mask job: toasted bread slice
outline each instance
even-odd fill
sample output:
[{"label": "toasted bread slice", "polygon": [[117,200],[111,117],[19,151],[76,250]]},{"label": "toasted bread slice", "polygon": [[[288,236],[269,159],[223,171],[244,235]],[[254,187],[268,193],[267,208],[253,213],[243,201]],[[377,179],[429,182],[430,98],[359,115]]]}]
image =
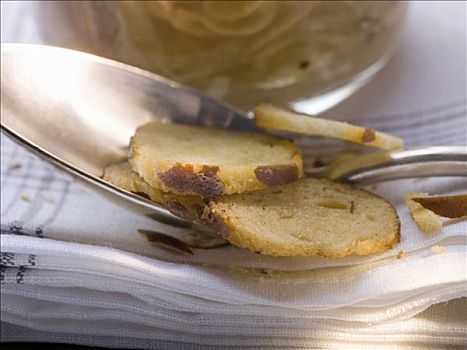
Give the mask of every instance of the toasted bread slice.
[{"label": "toasted bread slice", "polygon": [[103,179],[122,189],[144,196],[155,202],[163,205],[175,215],[191,221],[196,220],[201,214],[205,205],[204,201],[199,196],[184,196],[171,193],[167,193],[154,188],[149,185],[138,175],[132,171],[130,164],[126,161],[121,163],[109,166],[104,169]]},{"label": "toasted bread slice", "polygon": [[341,258],[351,254],[365,255],[386,250],[392,247],[400,240],[400,222],[394,207],[387,201],[369,192],[347,185],[323,179],[306,178],[290,184],[267,190],[222,197],[210,201],[210,225],[233,244],[262,254],[276,256],[309,256],[318,255],[331,258]]},{"label": "toasted bread slice", "polygon": [[353,125],[343,122],[319,118],[303,114],[293,112],[268,104],[261,104],[255,108],[255,122],[258,127],[299,133],[320,136],[329,137],[366,145],[390,150],[403,148],[403,139],[371,129]]},{"label": "toasted bread slice", "polygon": [[153,200],[164,205],[176,203],[179,211],[173,213],[189,219],[205,223],[222,235],[233,244],[265,255],[282,256],[308,256],[319,255],[332,258],[340,258],[352,254],[365,255],[389,249],[400,240],[400,224],[396,211],[390,203],[372,193],[346,185],[323,179],[303,179],[294,183],[256,192],[225,196],[209,200],[207,207],[202,199],[196,196],[182,196],[163,192],[152,188],[130,169],[127,162],[106,168],[104,179],[126,190],[145,193]]},{"label": "toasted bread slice", "polygon": [[302,160],[298,149],[291,141],[273,136],[254,133],[239,132],[178,124],[169,124],[158,122],[153,122],[138,128],[131,142],[130,161],[132,168],[152,187],[167,192],[204,197],[211,197],[227,194],[239,193],[262,189],[295,181],[303,174]]},{"label": "toasted bread slice", "polygon": [[442,221],[440,217],[431,211],[425,208],[419,203],[418,203],[412,199],[417,198],[418,199],[429,196],[428,193],[417,193],[408,193],[403,196],[405,200],[409,209],[411,215],[413,219],[421,231],[427,233],[433,233],[439,231],[442,227]]}]

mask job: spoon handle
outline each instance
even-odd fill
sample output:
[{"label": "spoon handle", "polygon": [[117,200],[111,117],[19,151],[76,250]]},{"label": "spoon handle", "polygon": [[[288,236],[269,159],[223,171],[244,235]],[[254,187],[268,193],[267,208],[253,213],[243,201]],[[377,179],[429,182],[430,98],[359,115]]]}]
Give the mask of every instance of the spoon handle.
[{"label": "spoon handle", "polygon": [[360,184],[361,185],[398,179],[409,178],[444,176],[456,176],[467,177],[467,147],[463,146],[440,146],[417,149],[389,152],[381,154],[379,157],[366,156],[362,156],[360,161],[352,160],[353,165],[360,163],[361,166],[352,167],[348,164],[337,169],[332,173],[330,177],[337,180]]}]

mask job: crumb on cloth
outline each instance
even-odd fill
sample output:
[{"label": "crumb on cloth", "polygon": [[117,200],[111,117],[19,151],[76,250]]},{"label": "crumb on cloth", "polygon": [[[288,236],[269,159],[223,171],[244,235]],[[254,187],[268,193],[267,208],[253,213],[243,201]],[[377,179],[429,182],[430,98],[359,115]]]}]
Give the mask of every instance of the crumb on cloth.
[{"label": "crumb on cloth", "polygon": [[29,195],[30,194],[25,193],[27,192],[23,192],[20,194],[20,198],[25,201],[30,201],[31,199]]},{"label": "crumb on cloth", "polygon": [[400,250],[397,255],[396,257],[397,259],[401,259],[402,258],[407,256],[405,255],[407,255],[405,251],[401,250]]},{"label": "crumb on cloth", "polygon": [[440,254],[445,252],[445,248],[444,246],[436,245],[431,247],[432,252],[436,254]]}]

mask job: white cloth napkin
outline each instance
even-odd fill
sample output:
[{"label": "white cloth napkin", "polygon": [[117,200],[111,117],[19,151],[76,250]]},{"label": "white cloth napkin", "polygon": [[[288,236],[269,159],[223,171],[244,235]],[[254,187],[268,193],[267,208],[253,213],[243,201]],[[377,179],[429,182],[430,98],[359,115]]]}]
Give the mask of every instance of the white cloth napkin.
[{"label": "white cloth napkin", "polygon": [[[387,323],[383,325],[372,325],[365,327],[363,332],[357,328],[349,329],[340,329],[336,327],[326,332],[315,330],[316,325],[311,324],[306,326],[307,331],[297,331],[295,337],[287,337],[281,336],[281,324],[276,325],[274,331],[277,336],[269,340],[264,337],[259,337],[255,334],[246,336],[222,335],[234,339],[236,345],[230,346],[222,345],[222,349],[238,349],[249,348],[254,344],[255,348],[267,349],[276,348],[286,349],[300,347],[309,349],[316,348],[353,349],[357,350],[364,349],[461,349],[465,341],[465,314],[467,310],[466,299],[456,299],[448,303],[438,304],[411,318],[403,321]],[[151,337],[144,327],[121,322],[119,332],[114,332],[114,336],[100,335],[110,322],[100,320],[89,324],[89,328],[93,327],[98,330],[91,335],[77,335],[76,332],[61,333],[33,330],[3,322],[1,329],[1,337],[6,341],[29,341],[56,342],[65,340],[69,343],[74,343],[122,348],[159,349],[219,349],[219,344],[226,344],[220,338],[208,337],[200,332],[192,336],[188,342],[179,338],[174,339],[174,332],[167,333],[153,326]],[[204,339],[196,344],[193,339]],[[235,334],[231,327],[228,334]],[[63,321],[59,320],[54,322],[56,324]],[[129,332],[134,336],[126,336]]]},{"label": "white cloth napkin", "polygon": [[[428,346],[461,345],[467,343],[465,315],[467,299],[453,300],[467,295],[467,223],[463,221],[446,225],[440,233],[428,235],[420,232],[410,218],[401,196],[406,192],[455,193],[467,190],[467,180],[460,178],[401,180],[368,187],[396,205],[402,224],[402,242],[391,251],[366,257],[351,257],[340,260],[317,258],[274,258],[261,256],[232,246],[209,250],[194,249],[194,254],[176,254],[151,245],[137,233],[137,229],[153,229],[180,236],[184,229],[170,227],[127,211],[86,190],[63,174],[58,173],[2,135],[1,142],[1,233],[0,275],[2,296],[2,341],[50,341],[130,348],[178,348],[237,347],[376,348],[424,348]],[[408,147],[431,145],[466,145],[467,117],[465,3],[431,3],[413,3],[399,52],[381,74],[357,94],[325,115],[351,120],[402,136]],[[4,6],[2,2],[2,41],[4,33]],[[325,141],[311,140],[316,149]],[[426,28],[434,30],[427,41]],[[429,306],[450,300],[448,305]]]}]

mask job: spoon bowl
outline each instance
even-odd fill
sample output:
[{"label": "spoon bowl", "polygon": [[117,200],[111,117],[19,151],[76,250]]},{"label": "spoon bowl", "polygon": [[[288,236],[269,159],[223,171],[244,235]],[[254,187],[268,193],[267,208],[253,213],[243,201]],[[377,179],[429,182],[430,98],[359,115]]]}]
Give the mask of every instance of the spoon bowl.
[{"label": "spoon bowl", "polygon": [[129,140],[137,127],[153,120],[166,120],[183,123],[208,125],[217,127],[241,129],[254,129],[254,123],[241,111],[160,76],[119,62],[72,50],[42,45],[8,43],[1,45],[1,119],[2,131],[43,158],[112,200],[143,213],[169,218],[175,222],[183,220],[173,215],[164,207],[111,185],[100,178],[105,167],[127,158]]}]

